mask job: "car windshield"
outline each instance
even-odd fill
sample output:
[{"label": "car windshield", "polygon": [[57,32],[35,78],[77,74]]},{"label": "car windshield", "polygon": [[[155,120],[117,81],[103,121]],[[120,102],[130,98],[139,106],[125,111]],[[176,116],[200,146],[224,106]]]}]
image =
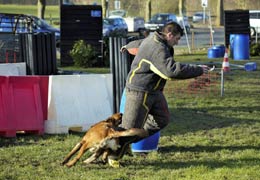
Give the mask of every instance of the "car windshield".
[{"label": "car windshield", "polygon": [[154,15],[151,19],[151,21],[156,22],[163,22],[168,21],[168,15],[158,14],[156,15]]},{"label": "car windshield", "polygon": [[194,15],[198,16],[202,16],[204,14],[202,13],[197,13]]},{"label": "car windshield", "polygon": [[34,17],[33,19],[35,24],[39,27],[43,28],[44,27],[51,27],[45,20],[37,18],[38,17]]},{"label": "car windshield", "polygon": [[107,21],[105,22],[109,25],[114,25],[115,23],[115,19],[107,19],[103,21]]},{"label": "car windshield", "polygon": [[108,20],[106,19],[104,19],[103,22],[104,25],[110,25]]},{"label": "car windshield", "polygon": [[111,16],[117,16],[124,17],[126,15],[126,11],[124,10],[113,10],[115,11],[110,11],[109,14]]}]

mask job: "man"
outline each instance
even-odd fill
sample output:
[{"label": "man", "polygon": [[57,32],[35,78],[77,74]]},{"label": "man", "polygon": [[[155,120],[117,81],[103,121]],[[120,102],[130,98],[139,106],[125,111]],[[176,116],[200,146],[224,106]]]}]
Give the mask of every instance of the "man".
[{"label": "man", "polygon": [[[164,128],[169,122],[169,112],[167,103],[163,93],[163,89],[167,80],[176,79],[184,79],[193,78],[201,75],[210,69],[206,66],[201,67],[193,65],[182,64],[175,61],[173,57],[174,53],[173,46],[177,45],[183,33],[183,29],[175,22],[168,22],[163,28],[161,32],[155,30],[154,34],[149,36],[140,42],[140,40],[136,42],[139,47],[135,57],[132,63],[131,68],[126,81],[126,100],[122,122],[122,128],[127,129],[135,127],[136,128],[142,128],[148,131],[149,135],[152,135]],[[137,138],[133,139],[127,139],[122,139],[123,143],[121,151],[117,153],[117,158],[110,156],[109,161],[109,165],[117,164],[118,166],[117,160],[123,156],[126,147],[131,143],[141,140]],[[132,42],[130,47],[129,45],[125,45],[125,49],[132,48],[135,42]]]}]

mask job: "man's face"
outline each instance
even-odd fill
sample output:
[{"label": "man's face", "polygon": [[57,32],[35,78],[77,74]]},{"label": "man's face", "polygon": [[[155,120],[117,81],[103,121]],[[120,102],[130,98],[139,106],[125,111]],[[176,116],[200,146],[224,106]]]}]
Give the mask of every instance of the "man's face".
[{"label": "man's face", "polygon": [[180,33],[176,35],[171,34],[173,33],[168,33],[167,36],[167,41],[169,46],[173,46],[177,45],[179,41],[181,38],[181,37]]}]

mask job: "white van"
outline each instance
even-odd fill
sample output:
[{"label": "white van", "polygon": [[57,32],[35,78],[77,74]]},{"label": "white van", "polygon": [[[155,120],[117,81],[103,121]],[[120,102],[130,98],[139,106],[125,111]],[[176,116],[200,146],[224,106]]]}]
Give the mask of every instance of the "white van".
[{"label": "white van", "polygon": [[249,12],[250,18],[249,16],[250,30],[251,36],[253,36],[257,34],[255,33],[260,33],[260,10],[250,10]]},{"label": "white van", "polygon": [[125,21],[128,26],[128,31],[131,32],[140,32],[145,29],[145,25],[144,25],[145,23],[144,18],[140,17],[128,17],[123,19],[125,20]]}]

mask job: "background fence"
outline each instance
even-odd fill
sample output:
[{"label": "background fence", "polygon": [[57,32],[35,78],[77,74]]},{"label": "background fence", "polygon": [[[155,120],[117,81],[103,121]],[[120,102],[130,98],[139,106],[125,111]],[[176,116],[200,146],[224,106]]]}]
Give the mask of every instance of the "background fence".
[{"label": "background fence", "polygon": [[7,63],[26,62],[26,67],[27,75],[49,75],[57,73],[56,60],[56,52],[55,37],[54,33],[23,33],[19,34],[7,33],[0,33],[0,63]]}]

